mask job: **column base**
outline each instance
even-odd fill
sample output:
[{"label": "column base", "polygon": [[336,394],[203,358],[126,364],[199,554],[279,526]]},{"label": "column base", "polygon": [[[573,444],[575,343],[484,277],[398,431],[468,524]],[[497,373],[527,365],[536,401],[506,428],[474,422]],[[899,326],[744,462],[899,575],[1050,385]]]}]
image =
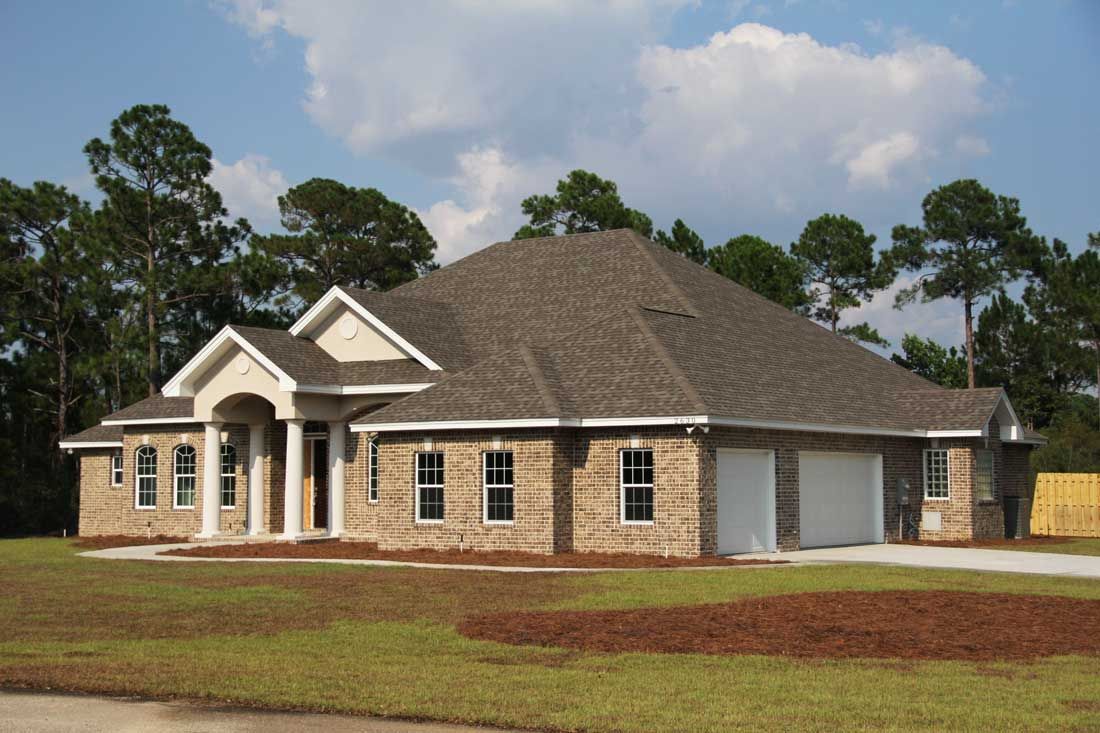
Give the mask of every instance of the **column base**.
[{"label": "column base", "polygon": [[343,531],[339,531],[335,532],[328,532],[323,536],[327,539],[338,539],[342,537],[346,533]]},{"label": "column base", "polygon": [[207,540],[216,538],[222,536],[222,532],[200,532],[193,535],[193,538],[199,540]]},{"label": "column base", "polygon": [[283,533],[275,536],[275,541],[282,542],[294,542],[302,539],[306,537],[306,535],[302,533]]}]

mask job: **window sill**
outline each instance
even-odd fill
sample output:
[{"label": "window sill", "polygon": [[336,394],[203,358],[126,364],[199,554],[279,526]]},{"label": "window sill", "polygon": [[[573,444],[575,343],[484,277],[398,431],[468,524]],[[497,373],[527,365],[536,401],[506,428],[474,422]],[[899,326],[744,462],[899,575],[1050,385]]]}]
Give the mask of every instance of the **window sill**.
[{"label": "window sill", "polygon": [[135,511],[156,511],[157,507],[155,506],[135,506]]},{"label": "window sill", "polygon": [[948,502],[952,499],[949,497],[924,497],[924,501],[929,502]]},{"label": "window sill", "polygon": [[222,506],[219,508],[223,511],[231,511],[236,509],[236,508],[235,504],[230,506]]},{"label": "window sill", "polygon": [[515,523],[514,520],[483,520],[483,524],[489,526],[514,526]]},{"label": "window sill", "polygon": [[621,520],[621,525],[626,526],[653,526],[654,521],[633,521]]},{"label": "window sill", "polygon": [[444,523],[444,520],[426,519],[416,519],[414,524],[423,525],[440,525]]},{"label": "window sill", "polygon": [[173,506],[173,511],[192,511],[196,508],[193,506]]}]

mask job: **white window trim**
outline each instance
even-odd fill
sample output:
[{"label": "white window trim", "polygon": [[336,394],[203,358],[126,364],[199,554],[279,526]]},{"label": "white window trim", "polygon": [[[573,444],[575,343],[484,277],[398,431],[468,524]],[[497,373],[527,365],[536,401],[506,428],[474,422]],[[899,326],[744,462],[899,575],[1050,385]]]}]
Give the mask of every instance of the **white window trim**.
[{"label": "white window trim", "polygon": [[[514,492],[515,488],[514,481],[514,451],[501,449],[499,450],[482,451],[482,475],[483,523],[487,525],[501,525],[505,526],[514,525],[514,515],[515,511]],[[487,456],[491,453],[513,453],[513,482],[510,484],[490,484],[486,481],[487,467]],[[491,488],[510,488],[513,492],[513,520],[490,520],[488,517],[488,490]]]},{"label": "white window trim", "polygon": [[[367,482],[368,503],[373,504],[377,504],[379,500],[379,485],[380,477],[376,463],[378,458],[378,445],[376,437],[368,440]],[[371,486],[373,480],[374,486]],[[419,490],[416,495],[419,496]]]},{"label": "white window trim", "polygon": [[[440,484],[421,484],[419,480],[419,456],[436,453],[443,454],[443,451],[422,451],[414,453],[415,514],[415,524],[421,524],[436,525],[444,523],[446,514],[445,489],[446,465],[444,461],[444,483]],[[420,513],[420,488],[439,488],[444,490],[444,519],[422,519]]]},{"label": "white window trim", "polygon": [[[619,450],[619,472],[618,476],[620,489],[619,494],[620,524],[630,526],[652,526],[655,520],[627,520],[625,509],[625,489],[630,488],[649,487],[652,491],[654,488],[654,484],[627,484],[623,482],[624,456],[627,451],[634,451],[649,450],[652,454],[652,448],[627,448]],[[656,507],[654,505],[654,517]]]},{"label": "white window trim", "polygon": [[[236,501],[239,478],[237,474],[236,446],[230,443],[224,443],[219,448],[219,502],[221,510],[235,510],[237,507],[235,501]],[[225,505],[222,501],[222,479],[229,476],[233,476],[234,480],[234,504],[230,505]],[[234,460],[232,473],[224,473],[222,463],[222,451],[226,447],[231,447],[234,451]]]},{"label": "white window trim", "polygon": [[[158,472],[159,456],[159,451],[151,446],[142,445],[135,450],[135,482],[134,509],[140,511],[155,511],[157,507],[156,503],[158,498],[159,490],[158,484],[159,482]],[[140,482],[142,478],[152,478],[154,482],[154,503],[151,505],[140,505]],[[150,474],[140,474],[140,462],[137,458],[137,453],[145,448],[151,448],[154,452],[154,461],[153,465],[154,473]]]},{"label": "white window trim", "polygon": [[[111,454],[110,470],[111,482],[111,487],[121,487],[124,483],[124,465],[122,452]],[[116,470],[115,464],[116,458],[118,462],[118,466]],[[117,482],[115,479],[117,473]]]},{"label": "white window trim", "polygon": [[[974,454],[973,477],[972,479],[975,490],[974,501],[981,504],[992,504],[997,502],[996,477],[996,464],[994,452],[990,449],[975,449]],[[979,453],[988,453],[990,457],[990,494],[989,498],[982,498],[977,496],[978,456]]]},{"label": "white window trim", "polygon": [[[952,490],[951,486],[950,455],[949,449],[945,448],[926,448],[922,453],[923,488],[922,493],[924,501],[950,501]],[[942,452],[947,454],[946,471],[947,496],[941,497],[928,496],[928,459],[927,454],[931,452]]]},{"label": "white window trim", "polygon": [[[197,478],[198,467],[197,456],[197,451],[191,446],[185,444],[177,446],[172,450],[173,478],[173,509],[187,510],[191,510],[195,508],[194,497],[190,505],[177,504],[179,493],[179,478],[185,478],[189,477],[194,479],[193,490],[193,494],[197,496],[199,489]],[[179,448],[190,447],[195,455],[195,473],[191,474],[178,474],[177,455]]]}]

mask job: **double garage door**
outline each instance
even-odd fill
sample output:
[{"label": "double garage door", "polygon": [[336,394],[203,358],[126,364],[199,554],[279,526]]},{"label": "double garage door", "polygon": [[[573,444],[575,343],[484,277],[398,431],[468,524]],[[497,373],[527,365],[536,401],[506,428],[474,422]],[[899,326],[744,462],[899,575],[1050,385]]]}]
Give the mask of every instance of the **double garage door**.
[{"label": "double garage door", "polygon": [[[800,544],[802,548],[878,542],[883,542],[882,460],[879,454],[858,454],[799,452]],[[769,551],[776,550],[775,452],[762,450],[720,450],[718,456],[718,554]]]}]

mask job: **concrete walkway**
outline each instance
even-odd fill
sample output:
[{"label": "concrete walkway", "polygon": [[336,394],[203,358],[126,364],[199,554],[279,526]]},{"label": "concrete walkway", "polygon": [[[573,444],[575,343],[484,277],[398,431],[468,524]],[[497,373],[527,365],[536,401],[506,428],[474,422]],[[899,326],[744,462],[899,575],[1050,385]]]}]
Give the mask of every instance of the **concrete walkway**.
[{"label": "concrete walkway", "polygon": [[105,731],[116,733],[353,733],[474,733],[497,729],[338,715],[258,711],[174,702],[159,702],[117,698],[14,692],[0,692],[0,733],[59,733]]},{"label": "concrete walkway", "polygon": [[219,558],[158,554],[167,550],[179,548],[205,547],[239,543],[239,541],[210,541],[198,543],[164,544],[122,547],[82,552],[80,556],[104,559],[182,562],[256,562],[279,563],[324,563],[367,566],[406,567],[429,569],[478,571],[509,573],[584,573],[650,571],[710,571],[792,567],[790,564],[722,565],[664,568],[585,568],[504,566],[469,564],[431,563],[370,559],[312,558]]},{"label": "concrete walkway", "polygon": [[889,564],[906,566],[1053,575],[1100,578],[1100,557],[1010,550],[932,547],[898,544],[877,544],[814,549],[783,553],[768,556],[800,563],[858,563]]}]

